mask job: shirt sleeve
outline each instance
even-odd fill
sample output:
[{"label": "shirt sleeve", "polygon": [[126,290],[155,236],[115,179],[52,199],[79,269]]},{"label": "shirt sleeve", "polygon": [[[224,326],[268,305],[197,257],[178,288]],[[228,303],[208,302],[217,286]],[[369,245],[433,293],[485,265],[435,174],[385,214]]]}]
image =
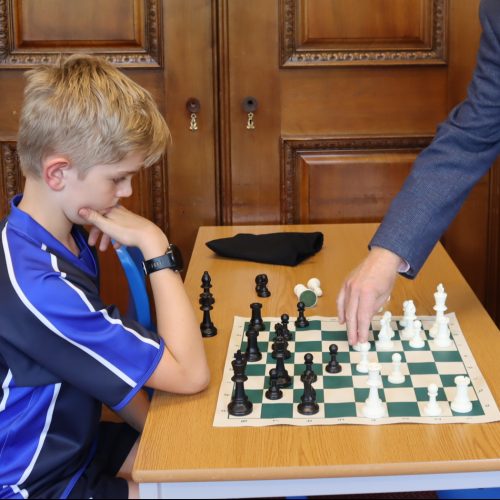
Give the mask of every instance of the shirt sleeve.
[{"label": "shirt sleeve", "polygon": [[399,255],[411,265],[405,276],[411,278],[415,277],[439,239],[455,217],[472,188],[488,170],[500,152],[500,65],[500,2],[493,0],[483,0],[480,5],[480,17],[483,30],[474,74],[468,89],[468,98],[452,110],[445,122],[440,125],[433,141],[418,157],[400,192],[393,201],[383,221],[369,245],[388,249]]},{"label": "shirt sleeve", "polygon": [[[6,294],[9,302],[5,305],[19,311],[24,307],[24,314],[2,317],[2,336],[13,348],[62,381],[67,382],[117,410],[125,406],[150,377],[161,358],[164,348],[163,340],[155,333],[146,329],[136,322],[123,318],[115,306],[106,307],[99,296],[96,284],[83,273],[79,274],[73,269],[71,275],[64,262],[47,252],[41,252],[37,259],[47,259],[43,266],[29,264],[28,256],[23,254],[22,246],[15,256],[10,255],[9,282],[13,289],[13,294]],[[26,361],[19,376],[25,385],[39,385],[29,370]],[[14,366],[13,373],[16,378],[16,371]]]}]

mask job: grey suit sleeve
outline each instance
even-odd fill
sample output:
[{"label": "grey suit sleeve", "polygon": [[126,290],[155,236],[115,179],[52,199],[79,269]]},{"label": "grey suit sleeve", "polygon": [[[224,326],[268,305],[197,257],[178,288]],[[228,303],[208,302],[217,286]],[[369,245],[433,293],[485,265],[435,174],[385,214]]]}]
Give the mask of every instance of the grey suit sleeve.
[{"label": "grey suit sleeve", "polygon": [[474,74],[468,89],[468,98],[452,110],[446,121],[441,124],[433,141],[417,158],[411,172],[399,193],[393,201],[381,225],[369,245],[390,249],[410,263],[410,270],[405,275],[410,278],[415,277],[442,234],[453,220],[471,189],[488,170],[500,152],[500,0],[483,0],[480,5],[480,17],[483,30]]}]

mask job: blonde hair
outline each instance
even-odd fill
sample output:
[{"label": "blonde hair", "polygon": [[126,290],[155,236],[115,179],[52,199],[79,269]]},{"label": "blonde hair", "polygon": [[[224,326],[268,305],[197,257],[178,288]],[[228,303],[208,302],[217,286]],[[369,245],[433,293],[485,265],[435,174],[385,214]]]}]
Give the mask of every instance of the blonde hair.
[{"label": "blonde hair", "polygon": [[26,72],[27,81],[21,115],[17,147],[23,174],[40,176],[42,162],[47,155],[54,154],[67,155],[72,163],[78,168],[82,175],[94,165],[116,163],[132,152],[142,152],[145,158],[144,165],[149,166],[156,162],[164,152],[170,137],[170,132],[151,95],[145,90],[104,59],[94,56],[75,54],[52,66],[41,66]]}]

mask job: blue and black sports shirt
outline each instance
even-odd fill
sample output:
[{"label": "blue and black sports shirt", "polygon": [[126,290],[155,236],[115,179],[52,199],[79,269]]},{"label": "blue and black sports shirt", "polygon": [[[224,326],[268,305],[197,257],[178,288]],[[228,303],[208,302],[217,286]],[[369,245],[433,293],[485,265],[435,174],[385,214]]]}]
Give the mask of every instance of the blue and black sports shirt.
[{"label": "blue and black sports shirt", "polygon": [[99,295],[98,266],[81,229],[74,227],[73,235],[80,249],[79,258],[72,253],[26,213],[17,208],[20,196],[13,200],[10,215],[0,223],[0,498],[27,498],[54,486],[53,497],[65,498],[92,457],[100,415],[101,401],[115,410],[123,408],[150,377],[161,358],[164,345],[156,333],[146,330],[135,322],[121,317],[116,307],[104,305]]}]

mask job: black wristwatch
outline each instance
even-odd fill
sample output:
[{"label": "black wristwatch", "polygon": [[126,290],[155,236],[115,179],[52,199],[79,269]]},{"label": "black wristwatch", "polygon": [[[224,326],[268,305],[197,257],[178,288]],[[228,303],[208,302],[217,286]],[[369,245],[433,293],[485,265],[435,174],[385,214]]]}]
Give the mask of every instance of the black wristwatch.
[{"label": "black wristwatch", "polygon": [[147,260],[142,263],[144,274],[148,275],[156,271],[164,269],[170,269],[176,272],[179,272],[183,270],[183,262],[181,253],[178,247],[174,244],[170,244],[165,254],[161,256]]}]

